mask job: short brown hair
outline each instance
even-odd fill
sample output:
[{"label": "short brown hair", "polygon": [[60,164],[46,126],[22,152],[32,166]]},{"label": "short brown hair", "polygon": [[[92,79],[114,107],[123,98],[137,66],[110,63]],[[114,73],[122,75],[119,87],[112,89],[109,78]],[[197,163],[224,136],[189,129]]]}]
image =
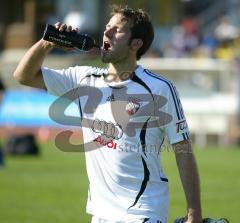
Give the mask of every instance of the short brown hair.
[{"label": "short brown hair", "polygon": [[141,48],[137,50],[137,60],[139,60],[143,54],[145,54],[148,49],[149,49],[154,38],[154,32],[153,27],[148,14],[143,10],[141,9],[137,9],[137,10],[130,8],[127,6],[123,7],[114,5],[113,7],[112,5],[112,11],[111,15],[114,15],[119,13],[123,15],[126,19],[130,19],[132,23],[131,32],[131,36],[130,41],[136,38],[142,39],[143,43],[143,44]]}]

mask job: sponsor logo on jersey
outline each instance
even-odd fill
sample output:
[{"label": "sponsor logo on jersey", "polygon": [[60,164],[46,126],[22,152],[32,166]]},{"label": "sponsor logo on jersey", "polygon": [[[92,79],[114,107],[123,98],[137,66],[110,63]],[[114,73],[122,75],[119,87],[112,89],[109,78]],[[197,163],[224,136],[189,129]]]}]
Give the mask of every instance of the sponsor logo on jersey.
[{"label": "sponsor logo on jersey", "polygon": [[188,126],[186,120],[184,119],[185,120],[181,120],[176,123],[176,132],[179,133],[185,132],[188,128]]},{"label": "sponsor logo on jersey", "polygon": [[102,145],[105,146],[109,147],[107,148],[116,149],[117,147],[117,143],[116,143],[112,140],[108,141],[110,140],[107,140],[100,136],[97,137],[97,138],[93,140],[93,141],[97,142]]},{"label": "sponsor logo on jersey", "polygon": [[136,98],[130,98],[129,101],[126,106],[126,111],[129,115],[133,115],[139,110],[140,106],[140,100]]},{"label": "sponsor logo on jersey", "polygon": [[108,138],[115,139],[117,140],[121,138],[123,134],[123,131],[121,125],[117,124],[117,123],[115,124],[111,122],[107,122],[103,120],[101,120],[97,119],[93,121],[91,128],[93,132],[98,133],[99,133],[104,136]]}]

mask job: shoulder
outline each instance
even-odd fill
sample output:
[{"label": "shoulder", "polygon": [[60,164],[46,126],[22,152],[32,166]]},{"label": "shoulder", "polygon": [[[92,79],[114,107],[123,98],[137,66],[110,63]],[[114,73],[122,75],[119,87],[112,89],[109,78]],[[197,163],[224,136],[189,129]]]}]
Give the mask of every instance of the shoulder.
[{"label": "shoulder", "polygon": [[158,73],[156,73],[147,69],[143,69],[142,72],[142,77],[147,84],[148,82],[148,84],[152,89],[156,89],[157,91],[166,92],[176,90],[176,88],[173,82],[164,76]]},{"label": "shoulder", "polygon": [[107,69],[106,68],[102,68],[90,66],[77,66],[69,68],[73,70],[77,73],[77,74],[81,76],[85,76],[85,77],[87,76],[100,77],[106,73],[107,71]]},{"label": "shoulder", "polygon": [[94,79],[100,77],[106,73],[107,71],[106,69],[97,67],[89,66],[74,66],[72,67],[66,68],[64,72],[66,75],[67,76],[72,79],[74,83],[80,83],[85,79]]}]

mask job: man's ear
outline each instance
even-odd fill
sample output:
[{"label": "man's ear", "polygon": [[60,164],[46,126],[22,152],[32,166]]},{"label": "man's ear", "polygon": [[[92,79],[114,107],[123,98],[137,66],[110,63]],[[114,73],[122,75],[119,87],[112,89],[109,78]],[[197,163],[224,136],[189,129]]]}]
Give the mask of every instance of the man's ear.
[{"label": "man's ear", "polygon": [[140,39],[133,39],[131,43],[131,45],[132,49],[137,51],[137,50],[141,48],[143,44],[143,41]]}]

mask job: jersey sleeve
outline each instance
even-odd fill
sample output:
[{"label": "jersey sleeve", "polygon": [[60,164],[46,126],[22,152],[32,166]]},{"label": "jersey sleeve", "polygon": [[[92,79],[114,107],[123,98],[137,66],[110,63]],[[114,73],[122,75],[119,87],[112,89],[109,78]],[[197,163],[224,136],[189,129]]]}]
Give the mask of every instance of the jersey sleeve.
[{"label": "jersey sleeve", "polygon": [[171,144],[177,143],[190,138],[190,135],[188,126],[184,113],[182,106],[177,89],[176,88],[172,83],[169,83],[164,90],[164,94],[163,94],[166,100],[165,104],[161,109],[161,111],[165,113],[164,117],[167,117],[165,123],[161,128],[164,132]]},{"label": "jersey sleeve", "polygon": [[82,78],[84,78],[87,74],[90,69],[90,67],[84,66],[77,66],[75,67],[70,67],[66,69],[58,69],[60,70],[55,69],[51,69],[46,67],[42,67],[42,71],[44,82],[46,86],[48,93],[52,94],[53,95],[60,96],[72,89],[76,88],[80,83]]}]

